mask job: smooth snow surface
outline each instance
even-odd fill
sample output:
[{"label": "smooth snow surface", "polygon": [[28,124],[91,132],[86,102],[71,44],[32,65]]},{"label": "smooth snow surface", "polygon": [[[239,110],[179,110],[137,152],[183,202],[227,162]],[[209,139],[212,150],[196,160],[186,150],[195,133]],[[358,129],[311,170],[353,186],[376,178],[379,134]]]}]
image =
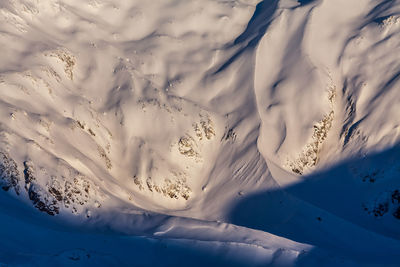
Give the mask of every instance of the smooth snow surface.
[{"label": "smooth snow surface", "polygon": [[0,5],[0,185],[0,265],[11,266],[212,266],[398,266],[400,246],[400,21],[400,1],[392,0],[148,0],[1,0]]}]

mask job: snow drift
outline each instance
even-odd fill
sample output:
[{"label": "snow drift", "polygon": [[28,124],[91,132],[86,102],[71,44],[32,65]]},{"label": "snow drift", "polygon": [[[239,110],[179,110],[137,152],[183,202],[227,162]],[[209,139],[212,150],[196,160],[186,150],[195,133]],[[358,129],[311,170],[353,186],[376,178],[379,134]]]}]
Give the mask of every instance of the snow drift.
[{"label": "snow drift", "polygon": [[50,0],[40,1],[8,0],[0,3],[0,132],[1,240],[0,262],[12,265],[36,264],[67,265],[123,265],[182,264],[191,261],[195,264],[265,265],[280,266],[344,265],[396,265],[399,247],[400,190],[399,175],[400,107],[399,80],[400,2],[368,0],[262,1],[251,0],[239,1],[151,1],[93,0],[85,2],[72,0]]}]

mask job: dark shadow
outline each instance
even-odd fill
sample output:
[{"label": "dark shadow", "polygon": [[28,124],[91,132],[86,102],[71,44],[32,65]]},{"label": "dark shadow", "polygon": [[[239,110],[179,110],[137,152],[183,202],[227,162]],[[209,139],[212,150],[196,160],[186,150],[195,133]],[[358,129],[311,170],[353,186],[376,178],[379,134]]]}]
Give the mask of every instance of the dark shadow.
[{"label": "dark shadow", "polygon": [[[265,0],[257,4],[255,11],[246,28],[234,41],[234,42],[226,48],[230,48],[236,46],[240,47],[226,62],[213,73],[214,74],[218,73],[224,70],[229,66],[236,60],[244,53],[250,49],[254,49],[258,44],[268,29],[273,19],[274,15],[277,11],[279,7],[279,0]],[[317,1],[318,0],[299,0],[299,5],[293,8],[305,6]]]},{"label": "dark shadow", "polygon": [[[18,218],[0,212],[0,235],[3,242],[0,242],[0,266],[187,266],[190,262],[190,266],[246,266],[245,262],[239,256],[233,257],[223,255],[224,249],[217,244],[194,241],[149,238],[138,236],[101,233],[93,233],[78,231],[73,231],[67,227],[58,230],[46,224],[37,223],[30,218],[23,218],[20,208]],[[4,195],[1,191],[0,199],[4,200]],[[12,205],[19,201],[7,201]],[[40,222],[44,221],[38,217]]]},{"label": "dark shadow", "polygon": [[317,0],[297,0],[298,3],[299,1],[300,6],[304,6],[312,3],[316,1]]},{"label": "dark shadow", "polygon": [[261,39],[264,35],[267,30],[278,7],[279,0],[265,0],[257,4],[255,11],[246,28],[227,48],[230,48],[236,46],[240,46],[240,48],[221,66],[212,74],[218,73],[224,70],[234,62],[238,57],[244,53],[249,49],[254,49],[258,44]]},{"label": "dark shadow", "polygon": [[[309,262],[311,257],[322,254],[317,250],[332,252],[336,256],[354,260],[361,263],[390,264],[398,263],[398,251],[400,251],[400,178],[400,146],[396,146],[390,149],[374,154],[351,158],[339,163],[334,166],[304,177],[300,177],[301,182],[278,190],[268,191],[253,195],[243,196],[243,200],[231,210],[230,217],[232,223],[243,226],[264,231],[296,241],[316,246],[315,255],[311,253],[301,257],[302,262]],[[272,163],[267,163],[273,175],[273,170]],[[294,174],[287,173],[288,177]]]},{"label": "dark shadow", "polygon": [[392,14],[393,7],[396,3],[396,1],[390,0],[386,0],[382,1],[376,1],[376,5],[372,8],[364,18],[364,20],[354,31],[356,33],[349,37],[343,45],[342,49],[341,50],[340,55],[337,61],[338,65],[341,63],[344,53],[346,49],[351,42],[358,37],[362,29],[368,25],[372,23],[376,23],[380,24],[381,23],[386,19],[391,16],[400,14],[397,11],[396,14]]},{"label": "dark shadow", "polygon": [[391,0],[385,0],[377,3],[377,5],[367,14],[366,18],[370,19],[368,20],[375,19],[376,19],[380,17],[380,13],[381,14],[389,10],[396,4],[395,1]]},{"label": "dark shadow", "polygon": [[374,23],[380,24],[382,23],[387,19],[393,15],[385,15],[387,16],[378,17],[374,19],[373,20]]},{"label": "dark shadow", "polygon": [[[49,216],[36,210],[30,205],[1,190],[0,195],[0,253],[0,266],[188,266],[248,266],[247,257],[242,258],[240,254],[236,255],[229,255],[229,250],[217,242],[203,242],[199,240],[185,240],[162,238],[151,236],[124,234],[105,225],[100,229],[91,229],[93,222],[89,220],[82,224],[76,216],[71,217],[66,215]],[[145,221],[151,229],[151,223],[161,225],[167,216],[157,215],[153,218],[148,215],[149,220]],[[71,225],[72,220],[77,220],[76,225]],[[133,222],[139,218],[131,218]]]},{"label": "dark shadow", "polygon": [[246,28],[240,36],[235,39],[234,44],[235,45],[243,43],[248,43],[248,46],[252,47],[256,46],[263,36],[268,28],[271,22],[272,18],[274,14],[277,9],[279,1],[277,0],[267,1],[269,0],[264,0],[256,6],[255,11]]}]

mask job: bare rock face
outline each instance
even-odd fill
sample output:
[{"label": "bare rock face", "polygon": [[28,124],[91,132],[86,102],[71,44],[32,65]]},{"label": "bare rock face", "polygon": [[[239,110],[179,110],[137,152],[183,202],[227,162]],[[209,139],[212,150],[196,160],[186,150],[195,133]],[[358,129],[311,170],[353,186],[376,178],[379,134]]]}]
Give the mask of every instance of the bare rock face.
[{"label": "bare rock face", "polygon": [[50,215],[54,215],[59,214],[59,210],[60,210],[59,204],[55,198],[50,194],[49,194],[42,188],[33,184],[32,184],[29,189],[28,194],[30,199],[33,203],[34,206],[39,210],[47,213]]},{"label": "bare rock face", "polygon": [[7,152],[1,151],[0,152],[0,185],[3,190],[8,191],[12,188],[13,189],[14,189],[16,194],[19,195],[20,190],[19,185],[19,171],[18,171],[16,162],[11,158]]},{"label": "bare rock face", "polygon": [[23,164],[23,179],[18,170],[18,164],[12,159],[8,153],[4,151],[0,151],[0,187],[5,191],[9,191],[13,189],[17,195],[21,195],[20,186],[23,184],[28,197],[32,202],[33,206],[39,210],[53,216],[59,214],[62,209],[68,210],[75,214],[80,214],[86,212],[86,214],[92,214],[88,211],[89,205],[98,208],[102,206],[96,197],[98,193],[95,186],[83,175],[75,171],[71,170],[71,177],[66,177],[62,176],[58,177],[47,174],[43,167],[39,172],[32,161],[25,161]]},{"label": "bare rock face", "polygon": [[63,199],[64,206],[67,208],[71,208],[73,213],[76,213],[78,210],[77,205],[84,206],[89,200],[89,195],[92,189],[90,184],[88,180],[87,180],[82,176],[78,176],[73,179],[72,183],[71,181],[66,181],[63,188],[60,189],[64,191],[61,195]]},{"label": "bare rock face", "polygon": [[38,183],[34,175],[35,174],[35,170],[33,166],[33,163],[29,162],[24,162],[24,170],[25,184],[25,188],[28,192],[29,199],[33,202],[33,204],[37,209],[50,215],[54,215],[59,214],[60,207],[57,199]]},{"label": "bare rock face", "polygon": [[376,199],[365,205],[364,204],[364,209],[367,213],[376,217],[381,217],[387,214],[391,214],[394,218],[399,219],[400,219],[400,189],[395,189],[397,190],[383,192],[379,195],[378,195]]},{"label": "bare rock face", "polygon": [[44,179],[48,182],[44,184],[36,178],[36,171],[32,162],[24,162],[25,188],[28,192],[29,197],[36,208],[51,215],[59,214],[61,208],[63,207],[76,214],[82,212],[84,208],[88,203],[90,199],[90,194],[94,192],[94,187],[82,174],[76,174],[73,178],[61,176],[61,177],[52,176],[48,179]]}]

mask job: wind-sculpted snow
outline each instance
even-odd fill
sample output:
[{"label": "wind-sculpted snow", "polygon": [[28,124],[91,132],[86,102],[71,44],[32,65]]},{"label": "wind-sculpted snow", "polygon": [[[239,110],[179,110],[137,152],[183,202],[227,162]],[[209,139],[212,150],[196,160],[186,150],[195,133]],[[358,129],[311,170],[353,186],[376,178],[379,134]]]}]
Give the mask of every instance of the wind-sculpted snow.
[{"label": "wind-sculpted snow", "polygon": [[[399,59],[394,55],[397,48],[398,28],[394,1],[386,3],[375,3],[371,1],[333,3],[326,1],[300,9],[284,9],[258,48],[256,75],[256,90],[259,96],[261,116],[269,116],[264,121],[264,132],[269,145],[262,146],[274,161],[284,163],[287,158],[291,159],[302,150],[302,146],[311,139],[313,126],[333,111],[336,117],[333,121],[332,133],[328,137],[327,146],[336,146],[326,150],[323,154],[344,152],[340,158],[355,154],[347,150],[360,150],[364,148],[374,150],[389,147],[399,140],[395,134],[398,120],[390,115],[395,113],[396,105],[391,104],[399,98],[395,92],[398,70],[395,62]],[[336,88],[337,98],[333,107],[327,100],[331,88]],[[338,17],[334,10],[351,10]],[[285,38],[290,30],[294,33],[292,38]],[[298,19],[298,23],[288,23],[293,19]],[[354,142],[355,149],[351,149],[350,143]]]},{"label": "wind-sculpted snow", "polygon": [[[23,235],[14,237],[15,243],[0,245],[0,264],[24,264],[30,261],[37,265],[133,265],[153,265],[163,258],[175,258],[164,264],[186,264],[191,257],[199,259],[198,264],[260,265],[287,266],[397,264],[400,230],[398,145],[400,140],[400,96],[399,91],[400,1],[353,0],[277,1],[243,0],[134,1],[112,0],[45,0],[41,1],[7,0],[0,3],[0,186],[0,221],[4,220],[4,229],[19,225],[45,235],[46,231],[59,238],[59,243],[49,240],[30,255],[31,243],[21,248],[22,257],[15,249],[16,244],[23,243]],[[78,247],[57,225],[62,223],[73,235],[85,239]],[[127,252],[124,246],[138,248],[138,253]],[[103,244],[103,239],[115,243],[115,249]],[[182,257],[166,257],[171,252]],[[6,239],[7,230],[0,230]]]}]

